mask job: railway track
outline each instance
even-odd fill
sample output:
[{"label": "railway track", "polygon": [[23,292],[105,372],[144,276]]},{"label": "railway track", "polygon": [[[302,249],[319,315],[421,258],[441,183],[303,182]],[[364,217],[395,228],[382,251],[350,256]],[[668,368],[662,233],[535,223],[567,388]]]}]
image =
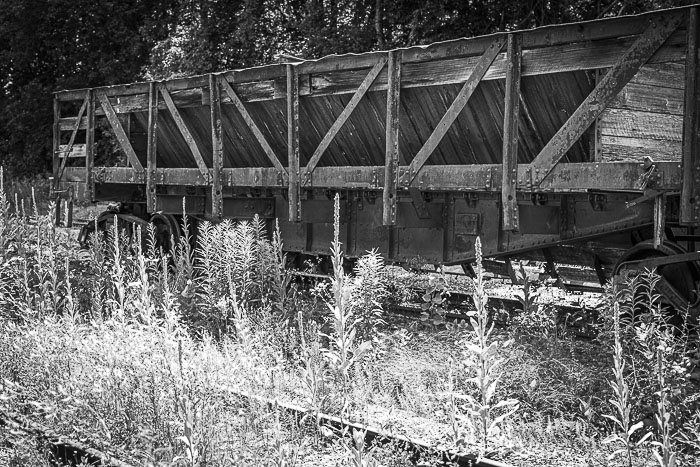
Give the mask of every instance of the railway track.
[{"label": "railway track", "polygon": [[440,465],[466,467],[512,467],[511,465],[495,460],[481,458],[475,454],[459,451],[434,447],[422,441],[398,434],[388,433],[379,428],[368,424],[356,422],[349,419],[319,412],[311,412],[307,409],[293,404],[248,393],[227,389],[231,394],[250,403],[252,402],[267,406],[270,411],[279,410],[289,413],[294,419],[299,420],[310,413],[314,415],[319,425],[327,426],[334,429],[338,432],[353,430],[359,430],[365,433],[365,441],[383,444],[393,443],[411,454],[412,461],[419,465],[424,465],[420,462],[430,459],[437,459]]},{"label": "railway track", "polygon": [[22,432],[48,444],[48,450],[52,457],[51,462],[55,465],[65,466],[92,465],[110,467],[136,467],[131,464],[122,461],[109,454],[96,449],[82,442],[60,435],[43,425],[15,414],[11,415],[0,410],[0,425],[12,430]]}]

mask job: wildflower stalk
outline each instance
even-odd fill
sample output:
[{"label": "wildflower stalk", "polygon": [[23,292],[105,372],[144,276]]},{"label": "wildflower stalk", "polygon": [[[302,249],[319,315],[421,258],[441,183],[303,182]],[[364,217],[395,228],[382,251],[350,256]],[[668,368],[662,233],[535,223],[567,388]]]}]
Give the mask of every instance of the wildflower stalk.
[{"label": "wildflower stalk", "polygon": [[613,392],[613,398],[609,401],[615,408],[617,413],[613,415],[602,415],[614,422],[621,431],[614,433],[603,440],[603,444],[615,442],[624,446],[612,453],[607,459],[611,460],[621,454],[625,454],[628,467],[632,467],[632,454],[635,448],[645,442],[652,433],[645,434],[635,445],[631,440],[635,432],[644,426],[642,421],[631,426],[631,391],[625,379],[625,364],[621,340],[620,317],[620,304],[615,300],[613,322],[614,327],[613,368],[615,380],[610,382]]},{"label": "wildflower stalk", "polygon": [[125,307],[126,289],[124,269],[121,259],[121,251],[118,224],[118,218],[115,214],[112,232],[113,248],[113,254],[112,275],[114,288],[116,292],[117,306],[115,316],[121,322],[125,317]]},{"label": "wildflower stalk", "polygon": [[[476,342],[467,344],[467,349],[476,359],[476,375],[469,380],[477,386],[479,397],[478,399],[470,395],[465,396],[468,402],[470,414],[479,423],[480,445],[480,455],[484,456],[488,448],[489,438],[498,432],[500,424],[509,416],[518,410],[518,401],[514,399],[508,399],[493,403],[496,388],[500,379],[499,368],[504,359],[497,357],[499,345],[497,341],[490,342],[494,324],[489,322],[488,312],[486,305],[488,298],[484,288],[481,244],[480,237],[475,241],[476,265],[476,280],[473,298],[476,310],[469,319]],[[495,414],[501,410],[500,416]]]},{"label": "wildflower stalk", "polygon": [[356,322],[353,318],[351,309],[345,304],[345,275],[343,267],[343,255],[339,239],[340,223],[340,199],[337,193],[334,202],[334,240],[331,248],[333,269],[332,284],[334,303],[328,305],[333,317],[332,323],[334,332],[334,336],[329,336],[334,347],[325,350],[327,357],[333,362],[342,377],[342,388],[344,396],[347,396],[348,382],[348,373],[351,366],[358,361],[369,351],[370,343],[365,341],[358,345],[355,344],[356,330]]},{"label": "wildflower stalk", "polygon": [[657,405],[657,412],[656,417],[661,436],[661,442],[654,442],[661,447],[661,454],[657,451],[653,451],[658,462],[661,467],[676,467],[676,454],[673,450],[671,441],[670,424],[670,414],[667,410],[668,404],[664,362],[668,339],[664,331],[659,336],[659,344],[657,348],[657,357],[659,392],[659,401]]}]

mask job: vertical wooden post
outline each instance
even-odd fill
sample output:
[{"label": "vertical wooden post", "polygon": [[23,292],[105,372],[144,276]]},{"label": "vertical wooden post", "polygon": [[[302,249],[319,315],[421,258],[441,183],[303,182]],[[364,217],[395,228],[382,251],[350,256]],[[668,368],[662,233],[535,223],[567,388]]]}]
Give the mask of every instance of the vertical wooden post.
[{"label": "vertical wooden post", "polygon": [[520,101],[520,81],[522,52],[521,47],[520,34],[509,34],[508,38],[504,122],[502,174],[502,190],[501,197],[503,213],[503,229],[507,231],[517,231],[519,226],[518,217],[517,190],[518,140],[518,128]]},{"label": "vertical wooden post", "polygon": [[[59,153],[60,141],[60,124],[59,122],[61,114],[60,113],[60,103],[56,96],[54,96],[53,105],[54,122],[53,127],[53,156],[52,160],[53,164],[53,176],[57,183],[58,174],[60,165]],[[56,185],[54,189],[59,189]]]},{"label": "vertical wooden post", "polygon": [[445,196],[443,211],[443,261],[448,262],[452,260],[454,256],[455,236],[455,196],[451,193],[446,193]]},{"label": "vertical wooden post", "polygon": [[659,195],[654,200],[654,221],[653,242],[654,248],[658,248],[664,241],[665,228],[666,212],[666,195]]},{"label": "vertical wooden post", "polygon": [[399,171],[399,122],[400,100],[401,60],[401,51],[389,51],[388,68],[387,109],[386,120],[385,165],[385,177],[383,191],[383,225],[391,226],[396,224],[397,210],[397,191]]},{"label": "vertical wooden post", "polygon": [[154,213],[157,209],[156,179],[157,143],[158,98],[158,91],[156,82],[149,82],[149,107],[147,137],[147,172],[146,176],[147,194],[147,213]]},{"label": "vertical wooden post", "polygon": [[53,106],[54,119],[53,130],[53,159],[52,157],[53,174],[54,180],[51,188],[54,192],[56,197],[56,203],[55,224],[59,226],[61,218],[61,213],[60,206],[61,202],[60,195],[57,193],[59,189],[59,181],[60,161],[59,157],[60,137],[60,126],[59,122],[60,118],[60,103],[55,95],[54,97]]},{"label": "vertical wooden post", "polygon": [[301,222],[301,203],[299,149],[299,88],[298,71],[292,64],[286,65],[287,73],[287,99],[288,141],[288,163],[289,185],[288,190],[289,212],[289,222]]},{"label": "vertical wooden post", "polygon": [[66,222],[65,226],[69,228],[73,227],[73,218],[74,198],[75,196],[74,191],[74,187],[71,183],[71,185],[68,189],[67,205]]},{"label": "vertical wooden post", "polygon": [[690,13],[687,36],[687,45],[685,79],[685,102],[683,128],[683,143],[682,158],[683,178],[681,190],[680,223],[690,227],[700,226],[700,148],[699,133],[700,127],[699,123],[700,119],[698,101],[700,97],[698,74],[698,8],[692,8]]},{"label": "vertical wooden post", "polygon": [[88,97],[86,121],[86,147],[85,151],[86,185],[86,193],[89,200],[94,202],[95,197],[94,168],[94,153],[95,117],[95,93],[93,89],[89,89],[88,92]]},{"label": "vertical wooden post", "polygon": [[210,74],[209,78],[212,143],[213,176],[212,181],[212,209],[211,213],[213,218],[219,220],[223,217],[223,201],[222,186],[223,164],[222,122],[221,117],[221,105],[220,101],[221,91],[217,75]]}]

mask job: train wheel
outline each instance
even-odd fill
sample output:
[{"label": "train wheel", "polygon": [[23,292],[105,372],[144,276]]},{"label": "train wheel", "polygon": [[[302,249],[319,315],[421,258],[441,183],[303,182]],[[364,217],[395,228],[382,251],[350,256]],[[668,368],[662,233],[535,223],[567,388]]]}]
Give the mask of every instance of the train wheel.
[{"label": "train wheel", "polygon": [[[680,324],[680,318],[687,310],[692,314],[697,314],[700,310],[700,298],[697,286],[700,281],[700,264],[696,262],[684,262],[658,266],[656,272],[661,278],[656,287],[657,292],[661,294],[663,308],[668,311],[675,323]],[[643,267],[639,265],[638,261],[676,255],[685,253],[684,249],[675,243],[667,241],[657,247],[650,241],[644,241],[636,245],[626,252],[618,261],[614,270],[614,275],[623,274],[633,274],[641,272]]]}]

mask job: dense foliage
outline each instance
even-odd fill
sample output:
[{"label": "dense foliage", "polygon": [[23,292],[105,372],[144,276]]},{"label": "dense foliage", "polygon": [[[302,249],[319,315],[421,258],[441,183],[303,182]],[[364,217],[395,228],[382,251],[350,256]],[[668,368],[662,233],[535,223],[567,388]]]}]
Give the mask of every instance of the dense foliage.
[{"label": "dense foliage", "polygon": [[566,0],[558,2],[494,0],[281,0],[102,0],[98,2],[86,0],[0,0],[0,86],[0,162],[16,177],[49,170],[51,156],[52,92],[60,89],[86,87],[169,77],[257,65],[289,57],[315,58],[323,55],[384,49],[489,33],[638,12],[690,3],[690,0]]}]

